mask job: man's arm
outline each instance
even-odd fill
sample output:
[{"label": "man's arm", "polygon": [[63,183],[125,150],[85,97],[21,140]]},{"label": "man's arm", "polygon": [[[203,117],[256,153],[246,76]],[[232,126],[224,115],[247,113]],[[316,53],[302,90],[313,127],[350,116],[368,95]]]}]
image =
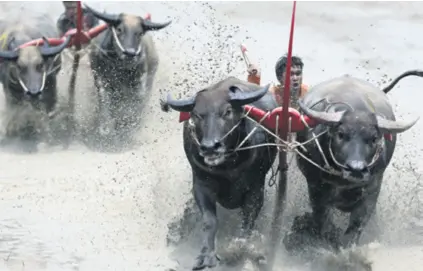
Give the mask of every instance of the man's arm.
[{"label": "man's arm", "polygon": [[304,96],[308,91],[309,90],[309,86],[305,84],[302,84],[301,87],[300,94],[300,98]]},{"label": "man's arm", "polygon": [[253,65],[255,64],[250,64],[247,70],[248,75],[247,80],[248,82],[253,83],[259,85],[260,85],[261,81],[261,73],[258,67],[259,66]]}]

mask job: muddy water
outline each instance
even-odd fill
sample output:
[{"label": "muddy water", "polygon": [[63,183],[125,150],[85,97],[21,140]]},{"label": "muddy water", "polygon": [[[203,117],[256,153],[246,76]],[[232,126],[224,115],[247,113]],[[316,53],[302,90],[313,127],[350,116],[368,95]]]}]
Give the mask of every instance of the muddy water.
[{"label": "muddy water", "polygon": [[[130,151],[109,154],[92,151],[81,144],[75,143],[66,151],[56,148],[42,148],[38,154],[26,155],[8,149],[0,152],[1,173],[0,178],[0,240],[1,270],[162,270],[179,265],[180,270],[188,270],[199,246],[197,242],[175,249],[166,247],[167,223],[182,214],[184,204],[190,197],[190,170],[184,157],[181,142],[181,126],[177,122],[177,113],[165,114],[159,111],[157,101],[164,90],[171,91],[177,97],[187,95],[214,81],[224,78],[227,74],[245,77],[244,67],[239,55],[238,44],[244,41],[263,69],[263,81],[274,80],[273,68],[275,60],[286,51],[291,4],[287,3],[232,3],[176,2],[160,3],[146,2],[104,3],[92,2],[91,6],[112,12],[151,13],[154,20],[161,21],[171,18],[174,24],[153,35],[162,59],[152,98],[143,115],[143,126],[138,136],[139,144]],[[311,84],[346,72],[381,84],[407,69],[417,68],[423,64],[423,41],[420,34],[423,18],[418,12],[423,9],[422,3],[300,3],[297,7],[298,18],[293,52],[304,57],[306,82]],[[387,172],[376,216],[362,238],[376,243],[362,246],[363,255],[374,262],[374,270],[420,270],[423,260],[423,191],[417,175],[423,173],[421,135],[422,121],[409,131],[400,135],[395,158]],[[423,115],[423,109],[419,104],[422,97],[419,78],[407,78],[389,95],[400,119],[414,114]],[[1,2],[1,19],[44,11],[55,20],[62,10],[61,2],[17,3]],[[307,209],[304,180],[292,169],[284,228],[288,229],[293,217]],[[323,270],[338,270],[337,263],[351,261],[350,253],[360,254],[359,249],[339,256],[323,255],[321,261],[312,267],[292,262],[281,249],[278,264],[278,270],[316,270],[320,264]],[[77,92],[79,122],[83,123],[90,118],[91,107],[92,80],[85,61],[79,74]],[[60,78],[60,88],[64,98],[69,75],[65,66]],[[271,187],[261,227],[266,228],[273,188]]]}]

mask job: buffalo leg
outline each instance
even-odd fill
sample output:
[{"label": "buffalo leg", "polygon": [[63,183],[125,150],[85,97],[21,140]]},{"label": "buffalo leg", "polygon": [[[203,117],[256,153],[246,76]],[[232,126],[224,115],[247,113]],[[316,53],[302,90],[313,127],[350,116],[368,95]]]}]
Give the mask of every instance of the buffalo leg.
[{"label": "buffalo leg", "polygon": [[357,244],[361,236],[363,230],[367,225],[375,210],[380,189],[377,192],[371,195],[366,199],[361,202],[359,206],[358,206],[351,212],[350,217],[349,224],[341,240],[341,244],[344,248],[348,248],[352,245]]},{"label": "buffalo leg", "polygon": [[327,197],[327,189],[320,181],[312,177],[308,177],[307,179],[309,198],[312,211],[311,213],[305,213],[304,215],[295,217],[291,230],[291,232],[286,235],[283,242],[288,252],[301,251],[309,246],[313,246],[318,243],[324,238],[325,240],[323,230],[325,225],[329,218],[329,212],[326,201]]},{"label": "buffalo leg", "polygon": [[[265,185],[261,184],[257,186],[252,188],[249,193],[246,194],[244,203],[241,210],[242,214],[241,242],[243,242],[246,246],[248,240],[251,236],[257,219],[263,206],[264,200],[264,186]],[[254,247],[249,248],[245,248],[248,252],[248,257],[252,257],[253,261],[260,265],[264,265],[266,261],[264,254],[259,251]],[[265,175],[261,178],[264,179]]]},{"label": "buffalo leg", "polygon": [[324,226],[328,220],[329,216],[326,200],[326,190],[323,184],[320,183],[312,184],[311,185],[309,181],[308,189],[310,202],[312,211],[313,227],[317,234],[321,234]]},{"label": "buffalo leg", "polygon": [[97,83],[98,89],[99,111],[99,126],[98,124],[100,134],[104,136],[109,135],[112,131],[112,126],[109,122],[113,121],[110,117],[110,111],[109,113],[110,105],[110,99],[108,91],[110,91],[110,89],[106,89],[106,87],[102,84]]},{"label": "buffalo leg", "polygon": [[263,205],[264,199],[264,185],[259,187],[254,187],[250,192],[245,195],[245,199],[244,203],[242,207],[242,219],[241,238],[248,238],[251,236],[253,228],[254,228],[256,219],[257,219]]},{"label": "buffalo leg", "polygon": [[198,185],[198,180],[194,180],[194,197],[199,208],[202,216],[203,224],[203,244],[200,255],[197,257],[196,262],[192,270],[201,270],[205,268],[211,268],[217,266],[217,258],[215,248],[215,239],[218,225],[216,209],[216,197],[209,187],[199,184]]}]

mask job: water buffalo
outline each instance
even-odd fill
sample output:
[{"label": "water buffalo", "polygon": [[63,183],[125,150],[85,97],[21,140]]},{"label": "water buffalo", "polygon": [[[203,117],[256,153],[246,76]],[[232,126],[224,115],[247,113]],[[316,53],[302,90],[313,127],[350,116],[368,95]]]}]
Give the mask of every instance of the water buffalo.
[{"label": "water buffalo", "polygon": [[[307,182],[312,213],[295,218],[293,226],[293,232],[286,236],[284,242],[288,250],[300,247],[300,236],[306,233],[328,243],[335,248],[348,247],[358,242],[363,229],[367,224],[373,213],[377,202],[383,179],[384,173],[392,158],[396,143],[396,134],[401,133],[409,129],[417,122],[418,118],[411,121],[401,121],[395,120],[394,112],[386,94],[400,80],[395,80],[389,86],[382,90],[366,81],[345,75],[321,83],[313,87],[299,103],[301,111],[320,122],[316,127],[297,133],[297,140],[301,143],[312,140],[304,146],[306,150],[300,149],[297,158],[298,165]],[[349,225],[344,233],[334,226],[329,217],[328,212],[330,207],[334,207],[343,212],[350,213]],[[311,139],[316,135],[325,133],[316,140]],[[317,163],[319,167],[310,163],[305,157]]]},{"label": "water buffalo", "polygon": [[[173,100],[169,95],[164,108],[168,110],[167,106],[180,112],[191,112],[191,119],[183,125],[183,141],[185,153],[192,169],[194,197],[202,215],[204,238],[203,246],[192,270],[198,270],[208,267],[214,267],[217,263],[217,258],[215,250],[215,238],[218,227],[218,222],[216,214],[216,203],[227,209],[241,208],[243,218],[240,236],[243,240],[249,238],[263,204],[265,183],[265,176],[275,160],[277,149],[273,146],[234,151],[256,125],[251,121],[243,117],[243,105],[251,104],[263,110],[272,110],[278,106],[274,98],[268,91],[269,86],[263,88],[255,84],[242,81],[233,77],[229,77],[200,91],[193,97],[183,100]],[[246,146],[275,142],[273,138],[266,133],[263,129],[259,128],[247,141]]]},{"label": "water buffalo", "polygon": [[[118,109],[133,110],[134,106],[141,109],[150,96],[153,80],[158,66],[159,60],[152,37],[148,32],[162,29],[172,22],[160,23],[155,23],[149,20],[144,19],[138,16],[126,14],[109,14],[97,11],[87,6],[87,10],[91,12],[94,16],[106,22],[109,26],[108,30],[98,36],[94,42],[99,45],[90,52],[90,60],[94,78],[94,82],[98,92],[100,112],[99,124],[100,134],[107,135],[114,132],[117,127],[123,128],[123,124],[114,121],[118,119]],[[129,116],[136,116],[140,113],[137,109],[135,112],[130,112]],[[131,102],[132,106],[127,104]]]},{"label": "water buffalo", "polygon": [[[9,117],[10,121],[6,125],[6,135],[28,140],[33,139],[40,134],[35,130],[39,130],[39,123],[41,117],[53,113],[55,109],[57,101],[57,75],[61,69],[61,59],[60,54],[70,41],[70,37],[67,38],[65,42],[58,46],[53,47],[49,46],[47,42],[42,46],[31,46],[19,49],[19,46],[27,42],[44,36],[49,37],[58,37],[53,21],[49,20],[47,16],[44,15],[32,18],[26,18],[17,22],[1,22],[2,41],[0,54],[1,64],[1,80],[6,99],[6,105],[8,110],[5,114],[12,114]],[[22,118],[17,117],[19,114]]]}]

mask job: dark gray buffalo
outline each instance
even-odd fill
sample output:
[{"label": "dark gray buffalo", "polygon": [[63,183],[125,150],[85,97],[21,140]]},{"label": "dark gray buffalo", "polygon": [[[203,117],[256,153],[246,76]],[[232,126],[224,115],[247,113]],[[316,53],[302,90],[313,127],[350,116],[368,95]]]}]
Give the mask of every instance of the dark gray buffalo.
[{"label": "dark gray buffalo", "polygon": [[85,7],[96,17],[106,22],[109,26],[108,30],[99,35],[93,43],[98,45],[90,52],[91,69],[93,70],[94,82],[98,92],[100,112],[99,125],[100,132],[103,136],[114,132],[118,128],[123,128],[127,123],[117,123],[119,110],[131,110],[136,112],[129,112],[129,116],[136,116],[140,113],[136,108],[141,108],[149,98],[155,74],[158,66],[159,60],[152,37],[148,32],[162,29],[172,22],[160,23],[155,23],[149,20],[145,20],[138,16],[126,14],[109,14],[97,11],[87,6]]},{"label": "dark gray buffalo", "polygon": [[[183,100],[172,100],[169,95],[166,105],[180,112],[191,112],[191,119],[185,122],[183,129],[183,139],[185,152],[192,169],[194,198],[201,212],[202,216],[204,235],[204,244],[192,270],[198,270],[216,265],[215,237],[218,229],[218,220],[216,214],[216,204],[218,203],[225,208],[230,209],[241,208],[243,217],[240,237],[246,240],[250,235],[263,204],[265,184],[265,176],[275,160],[277,149],[273,147],[262,147],[245,150],[234,151],[256,125],[247,119],[243,117],[243,105],[251,104],[263,110],[271,110],[278,107],[273,97],[268,91],[268,87],[263,88],[254,84],[242,81],[233,77],[230,77],[200,91],[193,97]],[[259,128],[247,141],[246,146],[269,143],[274,143],[274,139],[266,133],[263,129]]]},{"label": "dark gray buffalo", "polygon": [[[297,134],[297,140],[301,143],[312,140],[304,146],[306,151],[299,149],[300,155],[297,156],[299,168],[307,181],[312,213],[295,218],[293,228],[294,233],[287,235],[284,241],[289,250],[301,247],[302,234],[306,233],[321,240],[326,240],[335,248],[348,247],[358,242],[362,232],[375,210],[385,171],[393,155],[396,143],[396,134],[401,133],[411,128],[419,120],[405,121],[395,120],[394,112],[386,94],[400,80],[396,80],[383,90],[365,81],[349,76],[343,76],[320,83],[312,88],[300,102],[300,108],[304,113],[320,122],[315,128],[305,130]],[[328,215],[330,207],[334,207],[344,212],[350,213],[349,225],[344,233],[333,225]],[[319,165],[319,168],[302,157],[306,157]],[[313,136],[320,134],[327,131],[314,142]],[[406,75],[423,75],[422,71]],[[323,155],[319,150],[321,146]]]},{"label": "dark gray buffalo", "polygon": [[11,116],[3,116],[6,120],[6,135],[9,137],[18,137],[25,140],[30,140],[38,138],[41,118],[52,114],[56,108],[57,98],[57,75],[61,68],[61,59],[60,54],[70,41],[70,36],[65,42],[59,46],[52,47],[47,44],[40,46],[32,46],[19,49],[19,46],[34,39],[38,39],[42,37],[59,37],[53,21],[49,20],[47,16],[38,16],[40,17],[27,18],[18,22],[0,22],[2,37],[0,56],[1,64],[0,68],[1,80],[6,99],[6,114]]}]

